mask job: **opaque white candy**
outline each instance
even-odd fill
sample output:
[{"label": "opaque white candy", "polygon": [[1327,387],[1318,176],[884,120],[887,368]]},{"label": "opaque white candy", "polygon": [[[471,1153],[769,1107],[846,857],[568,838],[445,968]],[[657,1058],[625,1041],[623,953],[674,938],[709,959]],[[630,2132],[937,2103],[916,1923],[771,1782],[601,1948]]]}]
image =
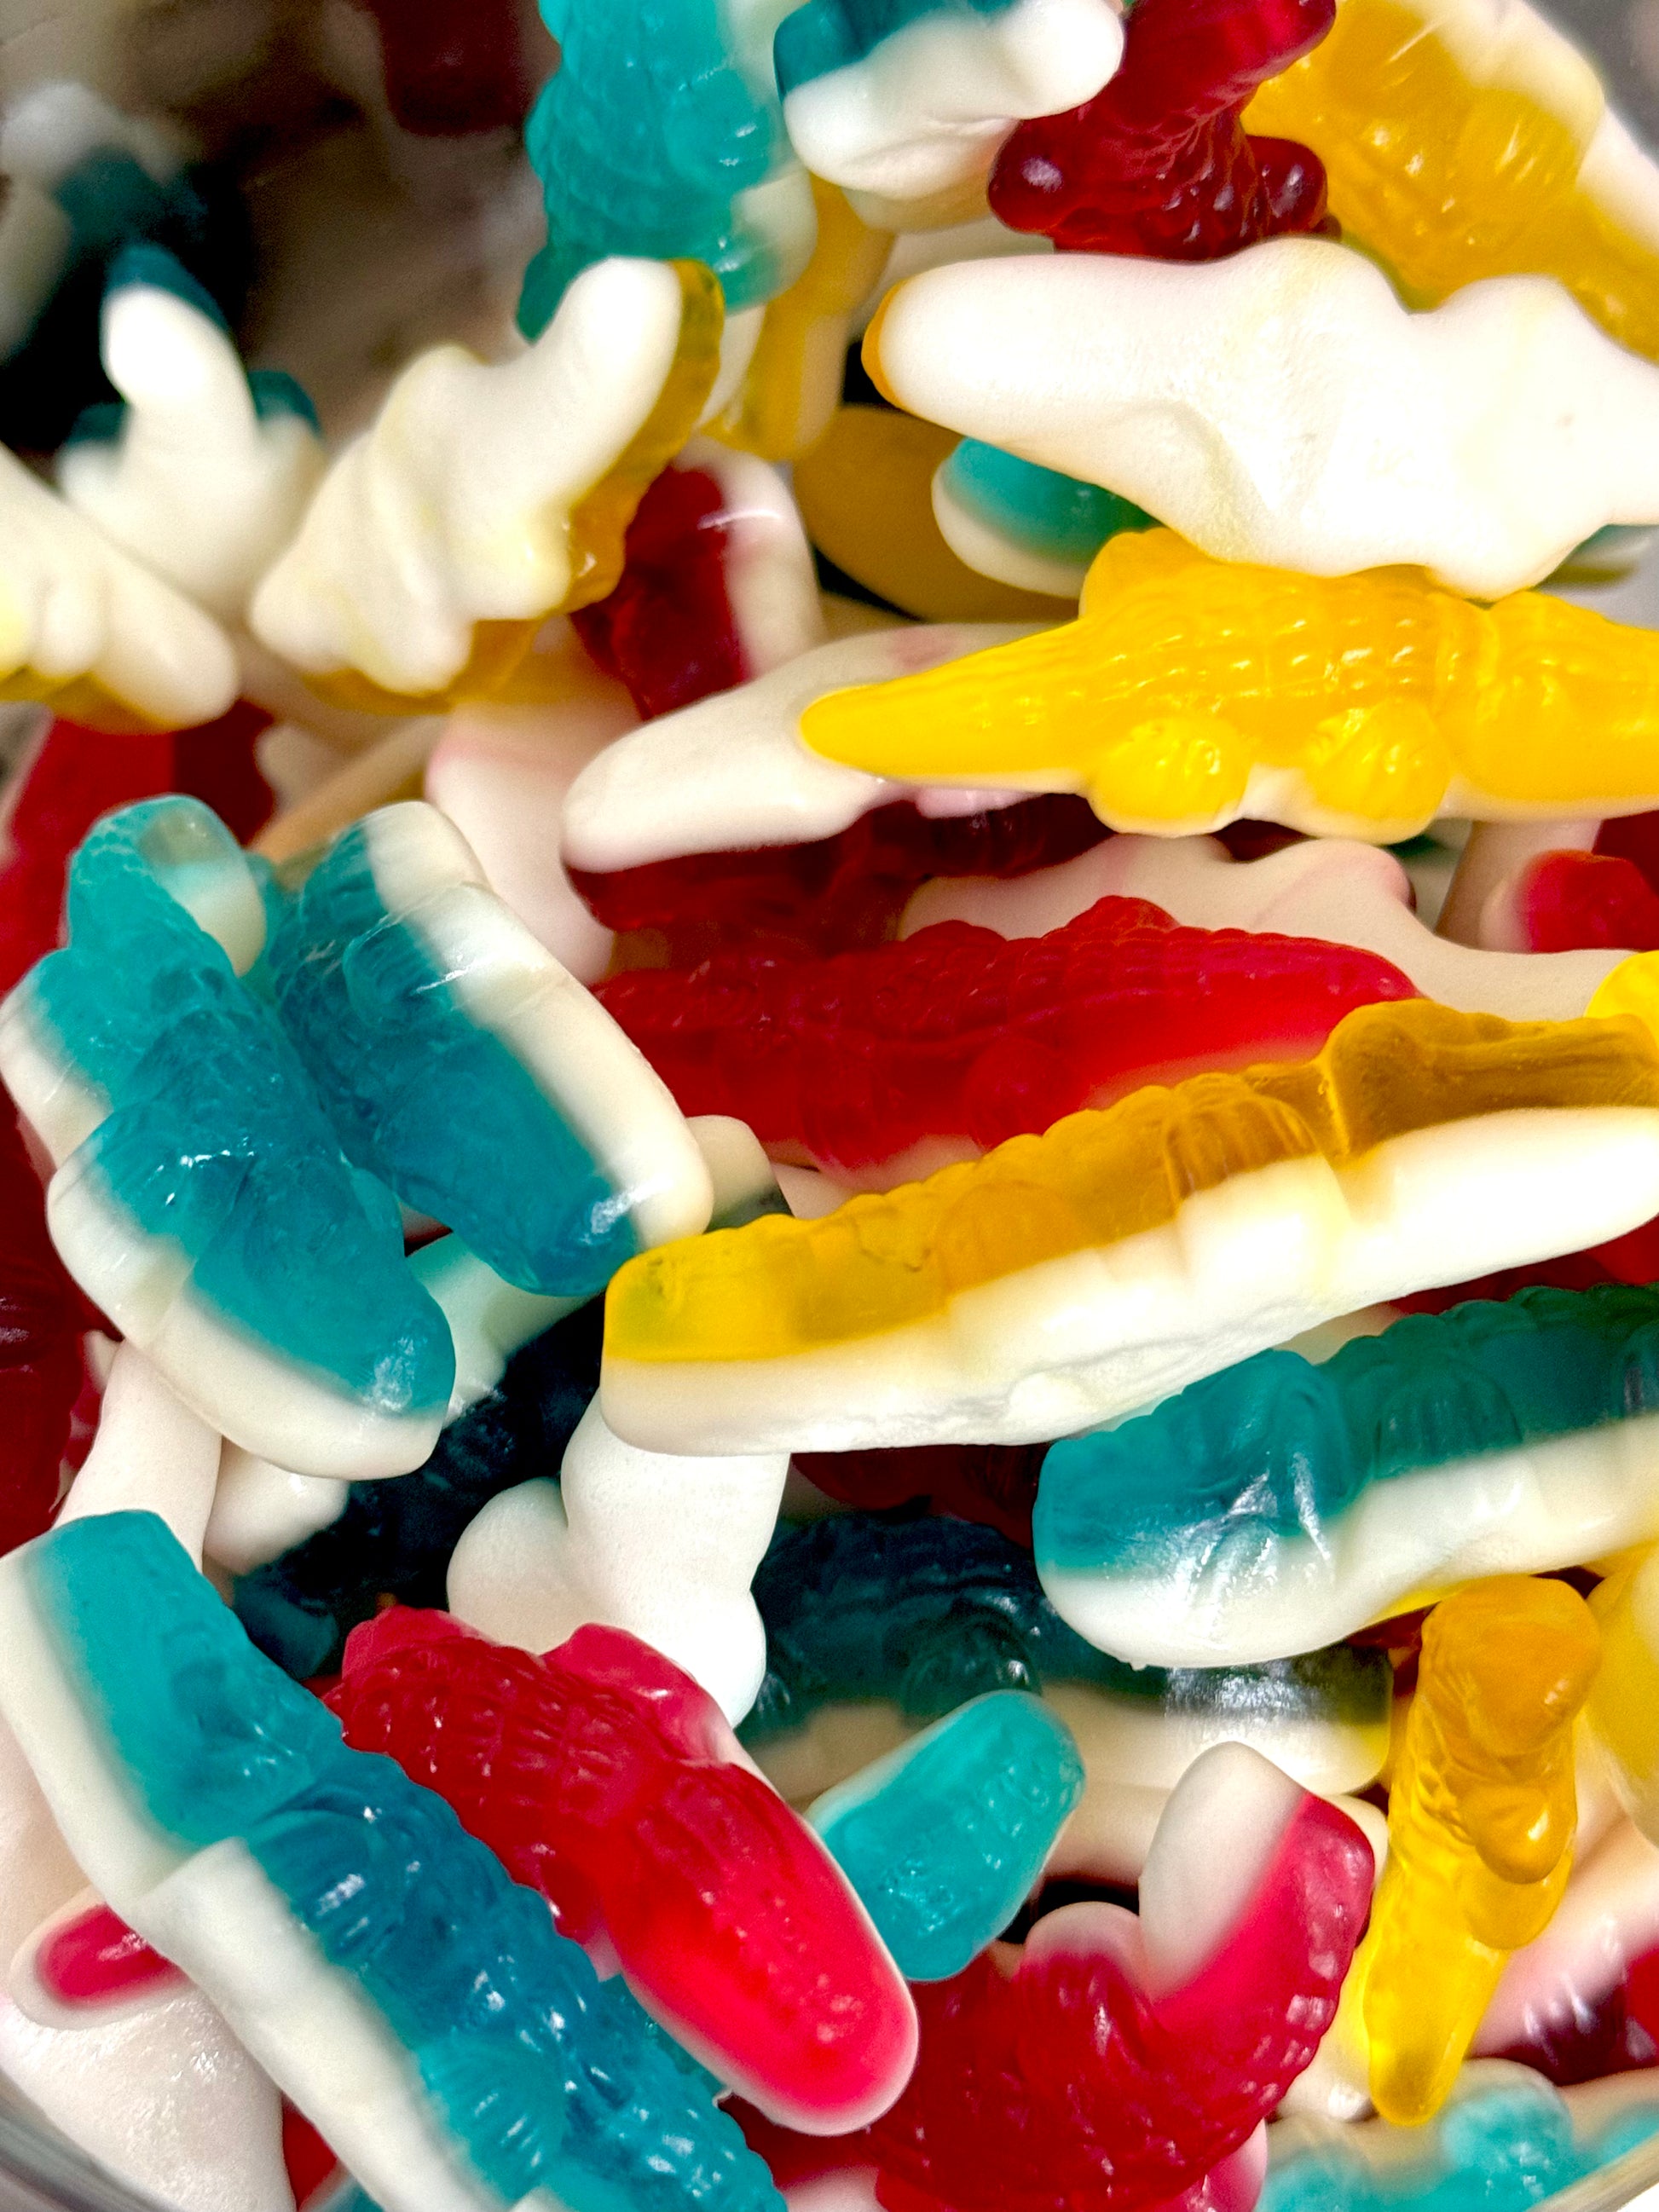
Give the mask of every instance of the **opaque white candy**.
[{"label": "opaque white candy", "polygon": [[390,691],[416,696],[442,690],[466,664],[478,621],[537,619],[561,605],[573,581],[568,526],[574,507],[612,468],[652,414],[677,359],[684,301],[678,275],[667,263],[614,258],[585,271],[571,286],[548,329],[526,354],[489,366],[454,344],[422,354],[398,377],[372,428],[339,455],[316,495],[295,542],[265,578],[252,602],[252,625],[260,641],[303,671],[322,675],[354,669]]},{"label": "opaque white candy", "polygon": [[191,302],[157,285],[126,284],[106,296],[102,324],[103,366],[128,406],[116,440],[79,441],[65,448],[57,464],[64,498],[116,542],[223,621],[240,620],[254,585],[293,536],[326,459],[319,436],[306,416],[290,410],[259,416],[237,351],[224,329]]},{"label": "opaque white candy", "polygon": [[553,1649],[585,1624],[598,1622],[624,1629],[654,1646],[695,1678],[736,1725],[751,1707],[765,1672],[765,1637],[749,1587],[775,1528],[787,1466],[787,1455],[697,1458],[653,1454],[623,1443],[608,1430],[595,1402],[584,1416],[564,1456],[562,1486],[541,1480],[523,1484],[495,1498],[471,1524],[452,1559],[448,1583],[449,1607],[459,1618],[497,1639],[538,1652]]},{"label": "opaque white candy", "polygon": [[968,264],[931,271],[899,288],[874,335],[881,379],[903,408],[1136,501],[1214,556],[1334,575],[1396,562],[1421,565],[1453,588],[1491,599],[1541,580],[1577,544],[1606,525],[1659,520],[1659,370],[1615,345],[1551,279],[1514,276],[1470,284],[1430,313],[1407,312],[1377,268],[1328,240],[1283,238],[1213,264],[1180,265],[1117,257],[1072,255]]}]

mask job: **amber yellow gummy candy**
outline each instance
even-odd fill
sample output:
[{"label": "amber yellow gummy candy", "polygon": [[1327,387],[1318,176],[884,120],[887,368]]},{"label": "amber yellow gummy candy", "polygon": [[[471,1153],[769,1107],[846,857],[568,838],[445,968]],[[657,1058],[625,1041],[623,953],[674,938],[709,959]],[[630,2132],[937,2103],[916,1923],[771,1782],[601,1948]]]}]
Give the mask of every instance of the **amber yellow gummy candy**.
[{"label": "amber yellow gummy candy", "polygon": [[1319,830],[1344,827],[1389,840],[1425,825],[1451,790],[1461,805],[1553,806],[1645,797],[1659,787],[1659,638],[1537,592],[1518,592],[1484,610],[1401,568],[1331,579],[1208,558],[1166,530],[1115,537],[1092,565],[1077,622],[913,676],[829,695],[805,712],[800,734],[814,752],[877,774],[908,779],[1085,791],[1098,814],[1115,827],[1175,830],[1220,826],[1243,811],[1253,771],[1281,771],[1279,787],[1250,793],[1255,808]]},{"label": "amber yellow gummy candy", "polygon": [[894,234],[866,226],[839,189],[813,176],[811,181],[817,219],[817,244],[805,270],[793,285],[767,306],[754,356],[738,400],[711,428],[714,438],[773,461],[794,461],[826,430],[839,403],[851,317],[878,283],[890,252]]},{"label": "amber yellow gummy candy", "polygon": [[[1333,30],[1306,58],[1261,89],[1245,115],[1250,131],[1297,139],[1320,155],[1328,173],[1331,208],[1346,230],[1386,262],[1414,305],[1435,304],[1467,283],[1492,275],[1534,272],[1555,277],[1617,341],[1659,359],[1659,255],[1622,222],[1580,170],[1606,106],[1589,65],[1551,41],[1501,39],[1492,9],[1437,0],[1342,0]],[[1524,69],[1508,57],[1523,52]]]},{"label": "amber yellow gummy candy", "polygon": [[1048,1260],[1112,1243],[1171,1222],[1186,1199],[1239,1174],[1321,1153],[1340,1170],[1406,1132],[1507,1109],[1659,1105],[1659,1053],[1644,1027],[1625,1020],[1515,1024],[1418,1000],[1362,1008],[1344,1018],[1315,1060],[1196,1077],[1173,1088],[1150,1086],[1107,1109],[1086,1111],[893,1192],[860,1196],[817,1221],[766,1217],[746,1227],[668,1244],[629,1261],[612,1280],[606,1303],[606,1357],[646,1362],[724,1362],[777,1358],[856,1340],[937,1316],[957,1295]]},{"label": "amber yellow gummy candy", "polygon": [[1465,1587],[1433,1610],[1425,1629],[1419,1676],[1389,1801],[1389,1855],[1366,1937],[1352,1970],[1370,2054],[1370,2088],[1379,2113],[1395,2124],[1418,2124],[1444,2103],[1510,1953],[1536,1937],[1550,1920],[1567,1881],[1577,1818],[1571,1729],[1597,1672],[1601,1641],[1589,1607],[1565,1583],[1507,1576]]}]

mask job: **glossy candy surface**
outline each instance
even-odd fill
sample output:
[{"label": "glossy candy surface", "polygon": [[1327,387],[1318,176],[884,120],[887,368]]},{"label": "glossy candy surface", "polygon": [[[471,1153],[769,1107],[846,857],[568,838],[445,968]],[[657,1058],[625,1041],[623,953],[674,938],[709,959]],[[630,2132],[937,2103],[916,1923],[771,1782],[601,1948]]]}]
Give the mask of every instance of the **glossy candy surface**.
[{"label": "glossy candy surface", "polygon": [[574,627],[598,665],[625,683],[641,719],[667,714],[762,675],[823,642],[824,629],[811,554],[789,491],[781,477],[753,457],[698,440],[648,489],[628,529],[623,577],[611,595],[574,612]]},{"label": "glossy candy surface", "polygon": [[1487,2060],[1464,2069],[1445,2106],[1425,2127],[1407,2130],[1380,2119],[1348,2124],[1295,2117],[1277,2125],[1260,2212],[1520,2212],[1589,2176],[1659,2130],[1659,2093],[1650,2081],[1629,2077],[1564,2097],[1526,2067]]},{"label": "glossy candy surface", "polygon": [[1516,594],[1484,610],[1396,571],[1331,580],[1210,561],[1167,532],[1116,537],[1094,564],[1079,623],[913,676],[820,698],[804,708],[801,736],[814,753],[868,774],[933,781],[1082,789],[1112,827],[1174,832],[1216,827],[1243,815],[1385,842],[1415,832],[1442,809],[1512,813],[1613,811],[1645,795],[1659,709],[1659,647],[1653,636],[1540,594]]},{"label": "glossy candy surface", "polygon": [[1468,287],[1432,313],[1413,313],[1364,256],[1324,240],[1284,237],[1222,262],[1188,266],[1107,255],[1007,258],[933,269],[896,287],[866,337],[865,361],[879,388],[902,408],[1134,501],[1215,556],[1329,576],[1396,562],[1420,564],[1446,586],[1490,599],[1544,580],[1592,532],[1659,512],[1659,452],[1654,368],[1619,348],[1552,282],[1516,278]]},{"label": "glossy candy surface", "polygon": [[1247,1742],[1308,1788],[1327,1795],[1363,1789],[1381,1770],[1387,1748],[1392,1676],[1382,1650],[1342,1646],[1265,1665],[1212,1668],[1133,1668],[1108,1657],[1066,1627],[1040,1589],[1029,1557],[990,1530],[938,1516],[908,1521],[851,1513],[780,1532],[755,1578],[755,1595],[767,1629],[768,1674],[741,1735],[763,1767],[795,1802],[856,1777],[867,1761],[934,1718],[1006,1690],[1032,1692],[1070,1733],[1085,1760],[1088,1785],[1052,1856],[1049,1872],[1077,1872],[1092,1880],[1135,1881],[1166,1797],[1196,1759],[1219,1741]]},{"label": "glossy candy surface", "polygon": [[708,1221],[711,1192],[702,1154],[659,1081],[594,1002],[494,896],[467,845],[435,808],[413,802],[380,810],[345,833],[306,878],[273,935],[267,957],[278,1011],[355,1164],[380,1178],[407,1203],[449,1225],[493,1268],[522,1290],[566,1295],[597,1292],[624,1259],[661,1238],[698,1232]]},{"label": "glossy candy surface", "polygon": [[932,494],[935,518],[951,549],[970,567],[1015,586],[1071,597],[1080,593],[1089,567],[1104,543],[1118,532],[1156,526],[1156,518],[1117,494],[974,439],[964,439],[935,475]]},{"label": "glossy candy surface", "polygon": [[[1354,1824],[1239,1746],[1208,1753],[1170,1799],[1142,1882],[1140,1919],[1104,1904],[1067,1906],[1039,1920],[1012,1976],[988,1953],[953,1980],[917,1990],[923,2040],[915,2075],[900,2101],[872,2133],[883,2172],[965,2212],[996,2206],[1015,2212],[1158,2203],[1181,2193],[1243,2142],[1308,2062],[1329,2018],[1370,1898],[1371,1852]],[[1215,1879],[1212,1822],[1230,1827],[1233,1850],[1224,1879]]]},{"label": "glossy candy surface", "polygon": [[876,629],[833,641],[732,691],[648,724],[606,750],[575,780],[565,805],[562,857],[580,884],[585,873],[638,869],[650,863],[828,840],[852,828],[866,813],[898,801],[915,800],[927,815],[980,813],[1015,795],[1005,788],[977,790],[972,800],[835,765],[803,744],[798,729],[803,709],[842,688],[924,669],[1024,634],[1012,626],[945,624]]},{"label": "glossy candy surface", "polygon": [[1601,1638],[1586,1604],[1565,1583],[1503,1577],[1467,1586],[1434,1610],[1425,1626],[1419,1674],[1389,1793],[1389,1849],[1365,1942],[1355,1966],[1352,1998],[1369,2042],[1370,2095],[1384,2118],[1420,2124],[1443,2106],[1507,1956],[1546,1926],[1567,1881],[1576,1820],[1571,1728],[1598,1668]]},{"label": "glossy candy surface", "polygon": [[386,1190],[349,1168],[300,1062],[270,1012],[238,977],[260,952],[265,921],[256,877],[222,823],[197,801],[164,799],[130,807],[100,823],[75,858],[69,895],[70,945],[42,962],[6,1003],[0,1049],[6,1080],[58,1164],[47,1203],[52,1237],[71,1274],[205,1419],[245,1447],[305,1472],[346,1476],[401,1473],[428,1452],[450,1393],[454,1357],[442,1316],[406,1269],[396,1206]]},{"label": "glossy candy surface", "polygon": [[9,989],[34,963],[59,944],[69,863],[100,816],[136,800],[169,792],[193,795],[210,805],[239,840],[249,841],[270,817],[275,795],[254,763],[253,747],[270,719],[263,710],[240,701],[217,721],[195,729],[152,735],[112,736],[54,717],[38,744],[19,763],[7,795],[5,859],[0,862],[0,990]]},{"label": "glossy candy surface", "polygon": [[1075,1430],[1144,1402],[1315,1323],[1463,1269],[1474,1250],[1557,1249],[1644,1218],[1659,1161],[1659,1062],[1636,1022],[1519,1026],[1411,1002],[1349,1014],[1316,1060],[1148,1090],[888,1194],[860,1196],[819,1221],[768,1221],[644,1255],[615,1278],[608,1297],[602,1402],[617,1433],[654,1450],[836,1449],[948,1441],[1017,1443]]},{"label": "glossy candy surface", "polygon": [[[1601,1811],[1595,1802],[1595,1759],[1585,1759],[1589,1815],[1583,1814],[1571,1873],[1559,1905],[1543,1934],[1510,1957],[1475,2039],[1475,2051],[1512,2058],[1534,2067],[1560,2087],[1655,2064],[1659,2051],[1659,1850],[1628,1818],[1615,1815],[1601,1834],[1593,1832]],[[1603,1630],[1604,1668],[1607,1668],[1614,1639],[1607,1628],[1610,1615],[1593,1605]],[[1596,1711],[1606,1703],[1594,1687],[1587,1716],[1595,1729]],[[1610,1670],[1608,1682],[1628,1692]]]},{"label": "glossy candy surface", "polygon": [[1019,125],[1003,146],[990,183],[992,212],[1013,229],[1046,234],[1060,250],[1134,254],[1170,260],[1211,260],[1273,235],[1318,230],[1326,215],[1323,171],[1303,146],[1247,138],[1238,118],[1244,103],[1262,82],[1302,57],[1326,34],[1335,15],[1334,0],[1256,0],[1243,8],[1211,0],[1139,0],[1127,26],[1122,64],[1107,88],[1085,106]]},{"label": "glossy candy surface", "polygon": [[802,964],[735,952],[716,957],[692,973],[625,975],[599,988],[600,1000],[665,1079],[685,1112],[734,1114],[769,1146],[799,1147],[825,1167],[856,1168],[906,1155],[931,1139],[988,1149],[1024,1132],[1040,1133],[1070,1112],[1194,1070],[1316,1050],[1354,1006],[1414,995],[1405,976],[1369,956],[1291,938],[1183,931],[1147,902],[1109,898],[1045,937],[1011,940],[956,922],[922,931],[900,945]]},{"label": "glossy candy surface", "polygon": [[846,365],[846,349],[854,317],[881,279],[894,241],[891,231],[864,222],[841,191],[815,174],[810,178],[817,219],[817,240],[811,259],[793,284],[770,301],[740,391],[711,427],[713,436],[769,460],[792,461],[809,452],[826,431],[840,404]]},{"label": "glossy candy surface", "polygon": [[561,47],[561,67],[542,91],[526,125],[526,147],[543,185],[549,240],[528,267],[518,316],[531,338],[542,332],[574,277],[591,264],[617,254],[702,262],[714,273],[730,315],[757,307],[793,282],[811,253],[814,219],[809,187],[784,135],[766,44],[776,15],[717,0],[692,0],[669,11],[648,0],[617,0],[601,12],[572,0],[542,0],[542,16]]},{"label": "glossy candy surface", "polygon": [[1611,1285],[1582,1291],[1524,1289],[1505,1304],[1463,1304],[1440,1316],[1410,1316],[1314,1364],[1291,1351],[1272,1350],[1193,1385],[1145,1417],[1049,1448],[1034,1518],[1036,1553],[1047,1590],[1067,1620],[1127,1659],[1181,1664],[1269,1658],[1346,1634],[1474,1577],[1568,1566],[1659,1535],[1659,1291]]},{"label": "glossy candy surface", "polygon": [[575,629],[599,665],[626,684],[641,717],[649,719],[729,689],[745,678],[746,671],[723,574],[724,503],[720,484],[705,471],[669,467],[647,491],[628,529],[623,576],[610,595],[574,614]]},{"label": "glossy candy surface", "polygon": [[353,1748],[388,1753],[411,1778],[439,1792],[516,1880],[547,1895],[562,1935],[617,1954],[631,1989],[684,2046],[774,2117],[823,2134],[855,2128],[890,2102],[908,2073],[915,2045],[913,2012],[899,1977],[820,1844],[767,1785],[741,1763],[720,1709],[682,1672],[630,1635],[591,1626],[542,1657],[491,1644],[441,1614],[394,1610],[354,1632],[332,1704]]},{"label": "glossy candy surface", "polygon": [[957,1975],[1011,1921],[1037,1880],[1060,1827],[1084,1793],[1083,1760],[1065,1725],[1033,1698],[1004,1691],[973,1701],[818,1800],[811,1809],[811,1822],[846,1873],[907,1980],[933,1983]]},{"label": "glossy candy surface", "polygon": [[[556,1934],[541,1899],[517,1886],[435,1796],[410,1784],[392,1762],[346,1750],[331,1717],[249,1647],[232,1616],[153,1516],[118,1514],[74,1522],[13,1557],[0,1694],[81,1854],[112,1904],[224,2004],[255,2055],[313,2118],[386,2210],[510,2206],[541,2185],[573,2204],[775,2204],[767,2176],[708,2100],[707,2078],[653,2036],[617,1984],[601,1984],[580,1948]],[[622,2075],[631,2094],[619,2106],[610,2086]]]},{"label": "glossy candy surface", "polygon": [[1593,1608],[1602,1636],[1602,1666],[1592,1689],[1587,1716],[1591,1730],[1608,1759],[1612,1778],[1627,1810],[1649,1840],[1659,1838],[1659,1738],[1656,1738],[1654,1693],[1659,1686],[1659,1565],[1652,1551],[1626,1561],[1596,1590]]},{"label": "glossy candy surface", "polygon": [[1553,276],[1622,346],[1659,358],[1659,174],[1607,104],[1589,63],[1523,0],[1491,8],[1467,0],[1344,0],[1330,37],[1297,67],[1261,89],[1245,118],[1253,130],[1288,132],[1304,139],[1326,163],[1334,211],[1415,297],[1435,301],[1475,279],[1512,271]]}]

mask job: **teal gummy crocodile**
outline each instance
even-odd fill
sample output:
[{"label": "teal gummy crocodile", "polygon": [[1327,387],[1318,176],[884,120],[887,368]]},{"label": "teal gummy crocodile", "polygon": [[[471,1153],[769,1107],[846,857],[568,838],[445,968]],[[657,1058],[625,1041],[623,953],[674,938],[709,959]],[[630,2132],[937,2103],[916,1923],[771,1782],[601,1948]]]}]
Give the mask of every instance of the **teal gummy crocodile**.
[{"label": "teal gummy crocodile", "polygon": [[824,1707],[890,1702],[910,1723],[929,1721],[996,1691],[1036,1692],[1058,1708],[1084,1747],[1091,1781],[1166,1792],[1199,1753],[1220,1741],[1241,1740],[1274,1760],[1306,1786],[1326,1793],[1357,1789],[1376,1775],[1387,1745],[1392,1675],[1382,1652],[1342,1646],[1267,1665],[1217,1668],[1135,1668],[1107,1656],[1065,1624],[1040,1588],[1030,1555],[992,1528],[940,1516],[900,1519],[854,1511],[779,1532],[755,1577],[754,1595],[767,1632],[768,1674],[740,1735],[769,1771]]},{"label": "teal gummy crocodile", "polygon": [[1376,2119],[1358,2123],[1293,2118],[1270,2130],[1268,2172],[1258,2212],[1521,2212],[1590,2175],[1659,2131],[1659,2087],[1650,2075],[1626,2074],[1562,2093],[1522,2065],[1486,2060],[1466,2067],[1448,2105],[1426,2126],[1407,2130]]},{"label": "teal gummy crocodile", "polygon": [[541,93],[526,125],[526,149],[543,184],[549,240],[527,268],[518,320],[532,340],[547,325],[570,282],[589,264],[611,255],[702,260],[720,281],[728,315],[760,306],[793,283],[811,252],[816,228],[809,185],[788,148],[772,76],[768,40],[776,15],[729,0],[541,0],[542,16],[562,48],[562,66]]},{"label": "teal gummy crocodile", "polygon": [[529,1292],[574,1296],[594,1294],[644,1245],[701,1231],[708,1218],[708,1176],[693,1138],[659,1079],[593,1000],[550,957],[487,887],[465,843],[434,808],[412,803],[384,808],[347,831],[304,881],[272,937],[266,966],[279,1012],[353,1163],[381,1179],[409,1205],[443,1222],[505,1280]]},{"label": "teal gummy crocodile", "polygon": [[1083,1634],[1128,1661],[1186,1666],[1266,1660],[1328,1643],[1471,1577],[1555,1569],[1659,1536],[1659,1290],[1611,1285],[1580,1291],[1532,1287],[1506,1303],[1471,1302],[1438,1316],[1407,1316],[1378,1337],[1354,1340],[1322,1366],[1285,1351],[1269,1351],[1192,1386],[1145,1416],[1052,1446],[1043,1463],[1033,1528],[1038,1571],[1059,1612]]},{"label": "teal gummy crocodile", "polygon": [[960,1972],[1010,1923],[1039,1878],[1060,1827],[1084,1793],[1084,1765],[1068,1729],[1033,1697],[1004,1691],[975,1699],[818,1799],[807,1815],[857,1892],[907,1980],[943,1980]]},{"label": "teal gummy crocodile", "polygon": [[361,1478],[398,1474],[422,1462],[437,1436],[453,1380],[453,1352],[444,1316],[405,1266],[398,1212],[388,1191],[347,1164],[302,1066],[269,1010],[239,978],[258,957],[265,921],[255,874],[225,827],[198,801],[169,797],[125,808],[96,826],[72,861],[68,896],[70,944],[35,966],[0,1014],[0,1072],[58,1164],[48,1205],[52,1232],[71,1273],[206,1419],[245,1448],[302,1472]]},{"label": "teal gummy crocodile", "polygon": [[935,479],[934,504],[945,536],[963,558],[1006,581],[1030,588],[1077,592],[1095,556],[1110,538],[1126,532],[1143,532],[1157,526],[1156,518],[1117,494],[1030,462],[979,441],[965,439],[941,466]]},{"label": "teal gummy crocodile", "polygon": [[769,2174],[712,2100],[712,2085],[554,1925],[539,1895],[517,1886],[438,1796],[409,1781],[392,1760],[347,1750],[332,1715],[258,1653],[157,1517],[125,1512],[63,1526],[4,1561],[0,1699],[85,1869],[114,1907],[211,1995],[260,2061],[320,2129],[385,2212],[501,2212],[539,2191],[575,2212],[777,2212]]}]

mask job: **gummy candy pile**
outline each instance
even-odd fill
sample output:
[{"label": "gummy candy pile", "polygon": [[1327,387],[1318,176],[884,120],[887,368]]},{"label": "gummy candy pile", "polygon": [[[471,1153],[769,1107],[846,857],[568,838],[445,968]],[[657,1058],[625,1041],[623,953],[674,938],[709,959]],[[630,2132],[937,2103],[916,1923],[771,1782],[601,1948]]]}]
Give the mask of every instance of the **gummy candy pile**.
[{"label": "gummy candy pile", "polygon": [[[541,0],[560,57],[524,125],[547,228],[492,356],[447,343],[404,364],[354,437],[330,438],[292,377],[246,362],[168,184],[133,185],[99,252],[99,404],[50,453],[0,453],[0,689],[42,709],[7,794],[0,948],[0,2080],[109,2172],[183,2212],[1520,2212],[1604,2170],[1626,2198],[1659,2173],[1659,631],[1598,610],[1659,529],[1659,178],[1571,45],[1515,0]],[[373,4],[363,18],[399,129],[508,129],[526,57],[489,9]]]}]

